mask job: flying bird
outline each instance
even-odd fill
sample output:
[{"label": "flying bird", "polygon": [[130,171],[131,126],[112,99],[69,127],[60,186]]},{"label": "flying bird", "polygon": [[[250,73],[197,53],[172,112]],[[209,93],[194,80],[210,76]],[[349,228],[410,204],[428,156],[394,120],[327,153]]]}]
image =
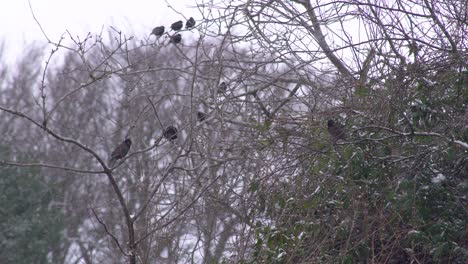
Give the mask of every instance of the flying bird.
[{"label": "flying bird", "polygon": [[226,92],[227,88],[227,84],[225,82],[221,82],[218,87],[218,91],[219,93],[223,93]]},{"label": "flying bird", "polygon": [[116,161],[125,157],[129,151],[132,143],[131,139],[127,138],[125,141],[115,148],[113,152],[112,151],[111,156],[109,160],[109,166],[112,167],[115,163]]},{"label": "flying bird", "polygon": [[179,31],[183,26],[183,22],[181,20],[176,22],[175,22],[171,25],[171,29],[175,31]]},{"label": "flying bird", "polygon": [[173,140],[177,139],[177,135],[178,131],[176,127],[172,126],[169,126],[164,130],[163,134],[164,138],[165,138],[170,141],[175,141]]},{"label": "flying bird", "polygon": [[186,28],[189,29],[194,27],[196,23],[194,19],[192,18],[194,17],[190,17],[186,22]]},{"label": "flying bird", "polygon": [[204,122],[202,121],[206,120],[206,114],[200,111],[198,111],[197,114],[197,118],[199,122]]},{"label": "flying bird", "polygon": [[328,132],[332,139],[335,144],[338,140],[345,140],[346,138],[345,132],[342,125],[335,123],[331,118],[327,123],[328,128]]},{"label": "flying bird", "polygon": [[170,42],[171,43],[177,44],[181,42],[182,38],[181,34],[177,34],[172,36],[171,35]]},{"label": "flying bird", "polygon": [[155,27],[152,31],[151,34],[153,34],[158,37],[162,36],[163,35],[165,31],[165,27],[163,26],[157,26],[159,27]]}]

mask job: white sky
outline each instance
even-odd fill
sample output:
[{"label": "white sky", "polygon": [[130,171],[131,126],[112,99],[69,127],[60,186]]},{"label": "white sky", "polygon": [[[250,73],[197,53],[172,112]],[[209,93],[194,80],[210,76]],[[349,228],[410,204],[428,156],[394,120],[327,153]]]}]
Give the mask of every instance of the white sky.
[{"label": "white sky", "polygon": [[[189,8],[195,5],[195,0],[148,0],[30,0],[34,13],[51,40],[56,42],[63,33],[69,30],[73,36],[78,35],[84,37],[89,31],[93,34],[99,33],[104,26],[104,32],[112,26],[116,27],[128,36],[132,35],[146,37],[151,31],[153,27],[160,25],[168,26],[178,20],[184,20],[183,16],[178,14],[168,7],[168,2],[178,11],[187,17],[193,16],[196,20],[201,19],[197,9]],[[6,57],[9,61],[14,60],[24,47],[24,45],[35,41],[39,43],[46,43],[38,25],[34,20],[27,0],[3,0],[0,6],[0,40],[6,44]]]}]

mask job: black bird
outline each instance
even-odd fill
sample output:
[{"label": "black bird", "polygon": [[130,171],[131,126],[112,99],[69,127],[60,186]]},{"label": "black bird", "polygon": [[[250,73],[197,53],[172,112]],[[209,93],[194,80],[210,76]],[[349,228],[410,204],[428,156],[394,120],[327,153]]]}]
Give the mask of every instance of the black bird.
[{"label": "black bird", "polygon": [[202,121],[206,120],[206,114],[200,111],[198,111],[197,114],[197,118],[199,122],[204,122]]},{"label": "black bird", "polygon": [[328,128],[328,132],[332,138],[334,143],[335,143],[339,140],[345,140],[346,138],[345,132],[342,126],[342,125],[336,123],[331,119],[329,119],[327,124]]},{"label": "black bird", "polygon": [[189,29],[194,27],[196,23],[194,19],[192,18],[194,17],[190,17],[186,22],[186,28]]},{"label": "black bird", "polygon": [[223,93],[226,92],[227,88],[227,84],[225,82],[221,82],[218,87],[218,91],[219,93]]},{"label": "black bird", "polygon": [[164,138],[165,138],[170,141],[177,139],[177,135],[178,131],[176,127],[172,126],[169,126],[164,130],[163,134]]},{"label": "black bird", "polygon": [[175,31],[179,31],[183,26],[183,23],[180,19],[180,21],[178,21],[174,23],[171,25],[171,29]]},{"label": "black bird", "polygon": [[171,35],[170,42],[171,43],[177,44],[181,42],[182,38],[181,34],[177,34],[172,36]]},{"label": "black bird", "polygon": [[153,34],[158,37],[162,36],[163,35],[165,31],[165,27],[163,26],[157,26],[159,27],[155,27],[152,31],[151,34]]},{"label": "black bird", "polygon": [[117,160],[121,159],[126,156],[130,149],[132,143],[131,139],[126,138],[125,141],[115,148],[113,152],[112,151],[111,156],[109,160],[109,166],[113,166]]}]

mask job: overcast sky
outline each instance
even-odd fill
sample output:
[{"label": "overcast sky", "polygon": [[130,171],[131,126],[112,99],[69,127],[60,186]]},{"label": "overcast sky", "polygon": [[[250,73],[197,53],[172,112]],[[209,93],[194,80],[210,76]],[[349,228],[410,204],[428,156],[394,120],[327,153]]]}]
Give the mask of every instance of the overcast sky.
[{"label": "overcast sky", "polygon": [[[57,41],[67,29],[74,35],[86,36],[87,32],[96,33],[100,32],[103,27],[106,31],[111,26],[118,28],[128,35],[149,34],[154,26],[162,24],[168,26],[177,20],[183,20],[183,17],[170,8],[165,0],[62,0],[29,0],[36,17],[48,35],[53,41]],[[7,60],[12,60],[20,53],[25,44],[35,41],[46,43],[38,25],[34,20],[27,0],[4,0],[0,9],[0,40],[5,42],[7,50]],[[169,0],[168,2],[178,11],[188,17],[192,16],[196,19],[200,19],[197,10],[189,8],[195,5],[196,0]]]}]

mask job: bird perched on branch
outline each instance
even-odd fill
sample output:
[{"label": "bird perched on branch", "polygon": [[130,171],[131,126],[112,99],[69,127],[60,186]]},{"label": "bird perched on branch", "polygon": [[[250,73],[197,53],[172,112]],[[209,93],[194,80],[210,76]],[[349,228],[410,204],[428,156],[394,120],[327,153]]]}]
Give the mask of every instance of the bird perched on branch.
[{"label": "bird perched on branch", "polygon": [[172,36],[171,35],[170,42],[171,43],[177,44],[181,42],[182,38],[181,34],[177,34]]},{"label": "bird perched on branch", "polygon": [[116,161],[125,157],[129,151],[132,143],[131,139],[127,138],[125,141],[115,148],[113,152],[112,151],[111,156],[109,160],[109,166],[112,167],[115,163]]},{"label": "bird perched on branch", "polygon": [[345,132],[343,126],[334,122],[332,119],[330,119],[327,124],[328,128],[328,132],[331,137],[333,141],[333,143],[335,143],[339,140],[345,140],[346,138]]},{"label": "bird perched on branch", "polygon": [[153,34],[158,37],[162,36],[163,35],[165,31],[165,27],[163,26],[157,26],[159,27],[155,27],[152,31],[151,34]]},{"label": "bird perched on branch", "polygon": [[197,114],[197,118],[199,122],[204,122],[202,121],[206,120],[206,114],[200,111],[198,111]]},{"label": "bird perched on branch", "polygon": [[186,28],[189,29],[194,27],[196,23],[194,19],[192,18],[194,17],[190,17],[186,22]]},{"label": "bird perched on branch", "polygon": [[218,93],[222,93],[226,92],[227,88],[227,84],[225,82],[221,82],[218,87]]},{"label": "bird perched on branch", "polygon": [[175,22],[171,25],[171,29],[175,31],[179,31],[183,26],[183,22],[181,20],[176,22]]},{"label": "bird perched on branch", "polygon": [[172,142],[173,141],[178,137],[177,135],[178,131],[176,127],[172,126],[169,126],[164,130],[163,134],[164,138]]}]

